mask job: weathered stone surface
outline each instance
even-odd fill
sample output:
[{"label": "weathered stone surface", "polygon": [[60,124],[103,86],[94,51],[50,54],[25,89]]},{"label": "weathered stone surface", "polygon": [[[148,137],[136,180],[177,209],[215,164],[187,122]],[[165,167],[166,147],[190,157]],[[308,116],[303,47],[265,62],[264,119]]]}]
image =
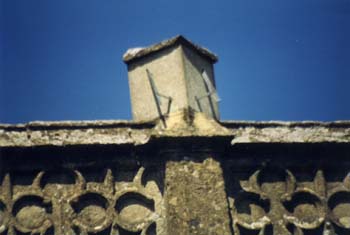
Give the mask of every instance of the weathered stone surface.
[{"label": "weathered stone surface", "polygon": [[185,235],[189,234],[208,235],[227,235],[231,234],[230,230],[228,212],[228,207],[221,167],[219,163],[210,158],[201,163],[185,161],[177,162],[168,162],[166,168],[166,176],[165,180],[166,186],[166,197],[165,195],[167,214],[168,234],[180,234]]},{"label": "weathered stone surface", "polygon": [[71,121],[64,121],[60,122],[31,122],[27,124],[10,125],[0,124],[0,146],[17,147],[46,146],[44,145],[55,146],[83,145],[110,144],[119,144],[117,145],[128,144],[137,145],[146,143],[149,140],[151,131],[152,124],[148,124],[124,121],[81,121],[77,122]]},{"label": "weathered stone surface", "polygon": [[233,131],[224,127],[214,119],[209,117],[203,113],[197,112],[191,109],[183,109],[169,116],[166,120],[166,125],[165,129],[161,122],[157,125],[152,133],[153,137],[184,137],[199,136],[203,137],[224,136],[233,136]]},{"label": "weathered stone surface", "polygon": [[0,147],[9,147],[56,146],[110,144],[125,144],[138,145],[148,143],[150,139],[154,137],[171,136],[232,136],[232,144],[267,143],[325,143],[329,142],[338,143],[346,143],[350,142],[350,121],[322,122],[221,122],[220,125],[215,120],[211,120],[201,113],[195,113],[189,114],[183,111],[180,111],[167,119],[168,127],[164,128],[161,124],[143,123],[124,121],[101,121],[59,122],[33,122],[26,124],[10,125],[0,124]]},{"label": "weathered stone surface", "polygon": [[350,121],[320,122],[314,122],[310,121],[298,122],[282,122],[273,121],[269,122],[225,122],[221,123],[227,128],[232,130],[235,137],[232,141],[232,144],[247,143],[310,143],[333,142],[350,142]]}]

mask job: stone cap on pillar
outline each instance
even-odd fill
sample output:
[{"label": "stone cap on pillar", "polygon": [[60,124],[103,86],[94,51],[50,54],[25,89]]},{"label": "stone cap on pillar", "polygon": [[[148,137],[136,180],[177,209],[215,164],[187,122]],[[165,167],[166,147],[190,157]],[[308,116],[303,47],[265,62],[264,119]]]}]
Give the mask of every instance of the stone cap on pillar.
[{"label": "stone cap on pillar", "polygon": [[160,119],[164,120],[170,114],[181,110],[188,109],[203,113],[210,118],[219,120],[218,97],[215,86],[214,72],[213,65],[218,60],[217,56],[208,50],[195,44],[181,36],[175,37],[145,48],[135,48],[127,50],[123,57],[124,62],[127,64],[132,107],[132,113],[134,121],[152,121],[156,119]]}]

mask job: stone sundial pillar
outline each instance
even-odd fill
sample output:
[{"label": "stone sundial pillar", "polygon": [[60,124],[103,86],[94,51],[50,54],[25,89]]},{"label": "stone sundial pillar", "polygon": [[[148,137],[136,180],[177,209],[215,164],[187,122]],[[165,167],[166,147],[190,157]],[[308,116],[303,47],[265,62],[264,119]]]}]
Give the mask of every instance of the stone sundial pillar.
[{"label": "stone sundial pillar", "polygon": [[198,112],[203,112],[209,117],[219,120],[218,101],[218,97],[216,93],[213,65],[217,60],[217,56],[206,49],[196,45],[181,36],[178,36],[146,48],[137,48],[129,49],[124,55],[123,59],[127,65],[132,107],[132,113],[134,121],[149,121],[178,111],[182,109],[190,108]]}]

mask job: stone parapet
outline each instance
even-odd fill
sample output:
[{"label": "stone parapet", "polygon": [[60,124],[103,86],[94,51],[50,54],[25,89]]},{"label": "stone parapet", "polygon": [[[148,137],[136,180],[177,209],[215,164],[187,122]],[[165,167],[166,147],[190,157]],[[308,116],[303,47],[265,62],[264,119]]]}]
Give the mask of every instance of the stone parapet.
[{"label": "stone parapet", "polygon": [[17,235],[33,234],[50,235],[57,234],[136,235],[171,235],[175,234],[222,235],[249,235],[253,234],[268,235],[345,235],[350,234],[350,121],[330,122],[250,122],[226,121],[219,123],[191,110],[184,110],[166,118],[167,127],[160,122],[143,123],[124,121],[35,122],[21,125],[0,125],[0,234]]},{"label": "stone parapet", "polygon": [[[76,122],[72,121],[58,122],[32,122],[25,124],[10,125],[0,124],[0,146],[5,147],[24,147],[52,145],[55,146],[78,145],[113,144],[130,144],[135,145],[146,144],[153,137],[178,136],[208,136],[212,137],[219,136],[232,136],[231,144],[264,143],[323,143],[327,142],[344,143],[350,142],[350,121],[322,122],[253,122],[231,121],[222,122],[220,127],[215,121],[206,119],[203,115],[197,114],[196,122],[189,128],[187,124],[181,127],[181,122],[177,121],[183,117],[176,118],[177,115],[169,120],[171,127],[167,129],[159,128],[154,128],[157,123],[141,123],[130,121],[80,121]],[[202,125],[202,122],[209,122],[213,124]]]}]

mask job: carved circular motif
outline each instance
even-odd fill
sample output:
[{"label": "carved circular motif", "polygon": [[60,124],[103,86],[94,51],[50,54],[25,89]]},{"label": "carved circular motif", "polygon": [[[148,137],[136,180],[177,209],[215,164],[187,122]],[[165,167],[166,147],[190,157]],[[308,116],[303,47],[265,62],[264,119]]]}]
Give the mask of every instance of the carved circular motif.
[{"label": "carved circular motif", "polygon": [[72,205],[77,217],[74,223],[80,228],[89,232],[95,232],[100,231],[106,228],[110,224],[112,215],[110,209],[108,200],[102,195],[98,193],[92,192],[87,192],[87,193],[80,195],[77,199]]},{"label": "carved circular motif", "polygon": [[346,203],[341,203],[337,205],[333,208],[333,214],[339,224],[345,228],[350,228],[350,202]]},{"label": "carved circular motif", "polygon": [[299,192],[294,194],[290,202],[285,203],[287,210],[291,212],[296,220],[292,221],[294,224],[302,228],[309,229],[313,229],[318,227],[324,220],[325,216],[325,212],[321,202],[319,198],[315,195],[308,192]]},{"label": "carved circular motif", "polygon": [[43,224],[46,219],[46,213],[45,209],[38,206],[28,206],[23,208],[17,213],[16,218],[19,223],[26,228],[30,229],[34,229],[38,228]]},{"label": "carved circular motif", "polygon": [[338,204],[333,210],[333,213],[336,218],[337,218],[339,223],[344,227],[346,228],[350,228],[350,203],[340,203],[342,204]]},{"label": "carved circular motif", "polygon": [[124,194],[117,199],[116,206],[116,210],[118,214],[118,224],[123,228],[134,232],[142,230],[149,226],[152,221],[152,217],[154,209],[154,201],[139,193],[133,192],[129,192]]},{"label": "carved circular motif", "polygon": [[103,208],[99,206],[94,205],[90,205],[86,207],[79,213],[79,220],[84,224],[90,227],[96,227],[100,225],[105,221],[107,217],[106,210]]},{"label": "carved circular motif", "polygon": [[330,208],[333,215],[332,217],[334,218],[333,221],[340,226],[344,228],[350,229],[350,192],[337,192],[331,196],[328,202]]},{"label": "carved circular motif", "polygon": [[142,205],[138,204],[135,204],[124,207],[119,213],[119,218],[124,222],[135,225],[144,222],[152,213],[152,211]]},{"label": "carved circular motif", "polygon": [[48,219],[48,215],[46,210],[52,206],[43,202],[43,198],[39,196],[35,195],[27,195],[18,199],[14,204],[12,211],[16,220],[16,226],[20,231],[25,232],[34,231],[39,229],[43,229],[49,225],[49,223],[45,223]]},{"label": "carved circular motif", "polygon": [[316,206],[312,204],[303,203],[298,205],[294,208],[294,215],[302,222],[307,223],[311,223],[318,219],[319,216],[318,213]]},{"label": "carved circular motif", "polygon": [[261,199],[259,195],[252,193],[242,192],[238,194],[238,195],[234,203],[234,206],[236,210],[235,216],[237,221],[239,225],[245,228],[252,229],[262,229],[265,225],[269,223],[269,219],[267,218],[267,214],[269,210],[269,202]]}]

